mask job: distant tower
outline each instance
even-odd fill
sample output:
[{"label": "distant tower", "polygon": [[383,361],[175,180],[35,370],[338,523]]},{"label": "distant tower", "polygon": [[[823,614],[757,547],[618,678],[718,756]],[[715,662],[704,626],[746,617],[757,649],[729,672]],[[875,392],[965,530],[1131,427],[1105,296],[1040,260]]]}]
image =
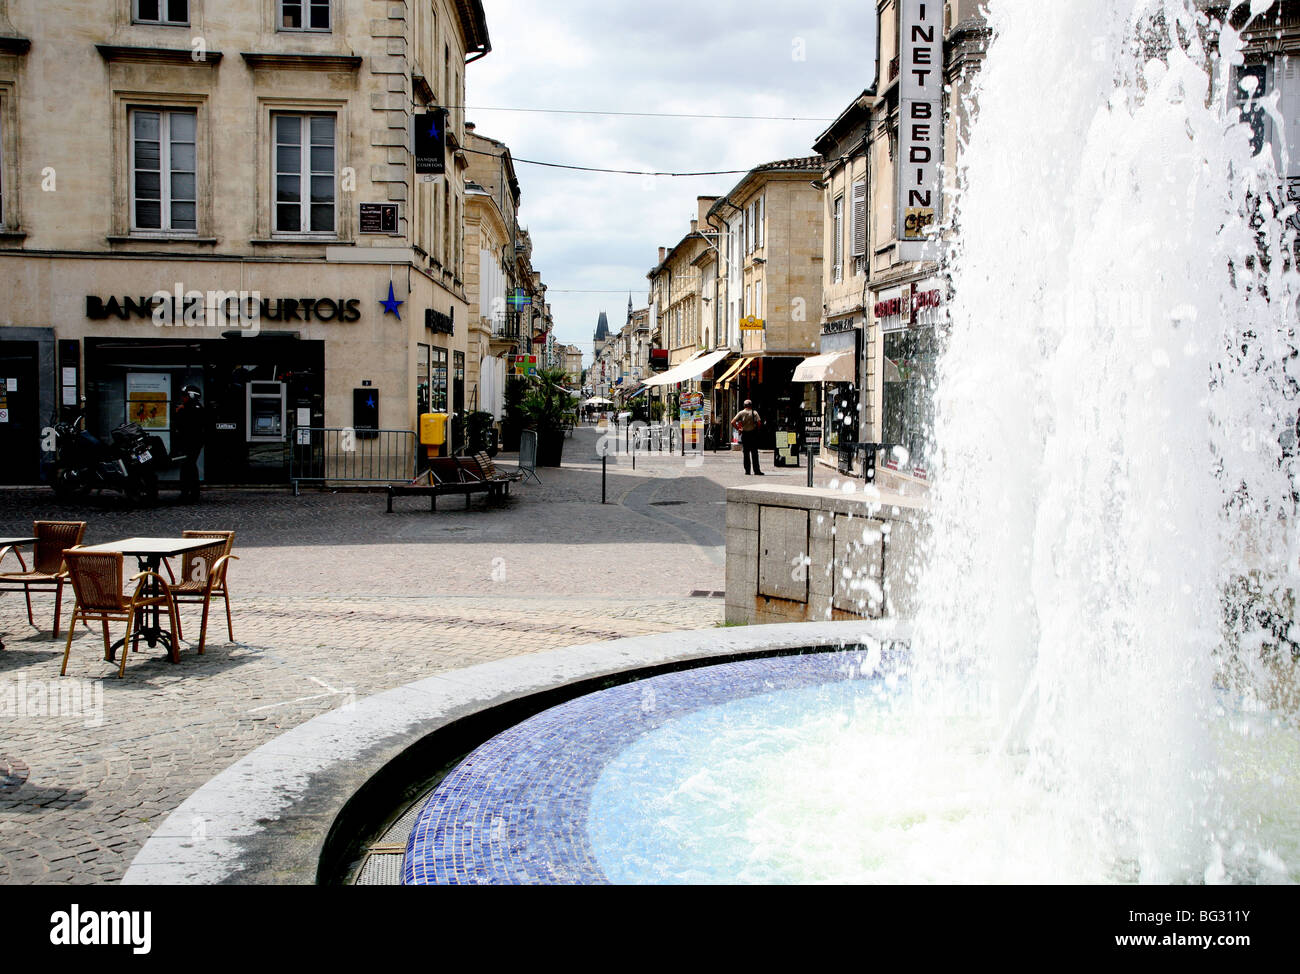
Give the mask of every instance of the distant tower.
[{"label": "distant tower", "polygon": [[598,322],[595,333],[595,341],[598,345],[606,341],[609,335],[609,327],[606,312],[602,310],[599,315]]},{"label": "distant tower", "polygon": [[630,323],[633,313],[633,304],[631,292],[629,292],[629,296],[627,314],[627,319]]}]

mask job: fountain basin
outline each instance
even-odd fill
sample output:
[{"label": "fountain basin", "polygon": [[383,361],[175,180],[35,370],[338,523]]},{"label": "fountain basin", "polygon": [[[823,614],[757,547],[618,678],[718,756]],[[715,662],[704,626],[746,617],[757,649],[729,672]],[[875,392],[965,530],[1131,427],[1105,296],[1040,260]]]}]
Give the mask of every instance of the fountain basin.
[{"label": "fountain basin", "polygon": [[[861,648],[746,659],[652,676],[568,700],[500,732],[455,766],[421,804],[405,846],[403,884],[696,883],[1117,883],[1142,879],[1140,853],[1119,844],[1102,819],[1078,815],[1077,795],[1043,786],[1027,768],[1028,754],[1005,746],[994,695],[970,683],[922,691],[909,683],[907,649],[870,640]],[[1260,714],[1234,709],[1224,694],[1222,712],[1214,727],[1220,774],[1226,775],[1212,841],[1205,842],[1202,859],[1179,878],[1192,882],[1286,882],[1296,879],[1300,832],[1296,782],[1285,777],[1300,753],[1300,735]]]}]

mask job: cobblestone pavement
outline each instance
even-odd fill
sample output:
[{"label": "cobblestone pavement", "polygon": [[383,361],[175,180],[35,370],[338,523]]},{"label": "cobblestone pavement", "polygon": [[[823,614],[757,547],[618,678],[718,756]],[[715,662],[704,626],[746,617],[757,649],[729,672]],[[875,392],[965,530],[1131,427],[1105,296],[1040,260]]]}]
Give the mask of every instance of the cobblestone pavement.
[{"label": "cobblestone pavement", "polygon": [[[745,483],[739,453],[710,455],[698,463],[662,457],[608,463],[608,504],[602,505],[596,431],[581,428],[566,445],[565,467],[539,471],[544,484],[516,487],[507,507],[465,509],[461,498],[444,498],[436,514],[419,498],[398,499],[396,514],[385,515],[383,497],[370,493],[209,490],[200,506],[178,506],[168,491],[153,510],[128,510],[111,497],[65,506],[44,489],[0,490],[0,534],[25,534],[34,518],[85,519],[88,545],[136,535],[173,535],[185,528],[235,529],[237,556],[230,575],[236,642],[230,642],[219,610],[210,621],[207,652],[197,656],[198,608],[182,609],[188,644],[175,667],[157,650],[130,657],[123,681],[104,660],[99,635],[83,629],[74,640],[67,678],[57,677],[64,642],[51,639],[52,596],[33,596],[39,632],[28,625],[21,594],[0,594],[0,816],[0,883],[116,882],[157,824],[198,786],[248,752],[289,728],[349,701],[451,669],[567,645],[662,631],[711,627],[722,620],[724,486]],[[764,483],[804,483],[805,471],[769,469]]]}]

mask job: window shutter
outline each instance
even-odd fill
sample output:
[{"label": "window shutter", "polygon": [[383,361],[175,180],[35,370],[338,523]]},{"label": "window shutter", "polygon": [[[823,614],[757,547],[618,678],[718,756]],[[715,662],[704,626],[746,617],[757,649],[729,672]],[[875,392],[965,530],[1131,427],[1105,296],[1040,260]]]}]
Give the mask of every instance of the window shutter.
[{"label": "window shutter", "polygon": [[764,219],[765,214],[764,205],[765,197],[760,197],[757,202],[757,216],[756,247],[764,247],[764,228],[765,224]]},{"label": "window shutter", "polygon": [[1285,147],[1288,156],[1285,175],[1290,179],[1300,178],[1300,115],[1297,110],[1300,109],[1300,57],[1292,56],[1285,56],[1279,59],[1284,62],[1283,81],[1281,88],[1281,104],[1282,114],[1285,121]]},{"label": "window shutter", "polygon": [[851,256],[858,257],[865,256],[867,248],[867,188],[865,180],[853,183],[852,244]]}]

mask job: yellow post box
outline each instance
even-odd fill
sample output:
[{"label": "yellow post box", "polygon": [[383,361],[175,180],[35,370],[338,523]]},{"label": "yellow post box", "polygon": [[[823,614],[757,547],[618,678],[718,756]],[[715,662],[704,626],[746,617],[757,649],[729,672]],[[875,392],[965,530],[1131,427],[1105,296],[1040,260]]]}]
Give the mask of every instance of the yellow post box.
[{"label": "yellow post box", "polygon": [[442,412],[420,414],[420,444],[428,449],[428,456],[439,456],[444,452],[447,440],[447,426],[449,414]]}]

